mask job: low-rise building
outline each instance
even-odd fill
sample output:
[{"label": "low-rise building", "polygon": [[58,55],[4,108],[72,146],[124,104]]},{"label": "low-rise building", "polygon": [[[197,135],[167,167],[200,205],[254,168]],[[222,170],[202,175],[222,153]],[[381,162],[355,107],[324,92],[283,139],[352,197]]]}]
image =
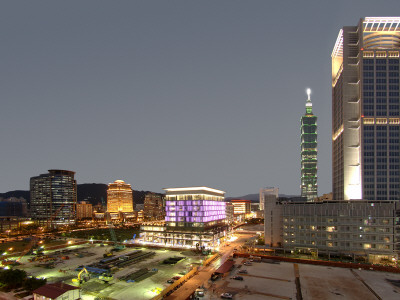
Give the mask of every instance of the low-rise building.
[{"label": "low-rise building", "polygon": [[251,216],[251,202],[250,200],[238,199],[233,199],[235,200],[231,200],[234,210],[234,215],[235,221],[243,222],[246,218],[250,218]]},{"label": "low-rise building", "polygon": [[34,300],[77,300],[81,298],[80,288],[66,284],[62,282],[58,282],[56,283],[47,284],[33,291]]},{"label": "low-rise building", "polygon": [[28,215],[27,203],[26,199],[22,198],[21,198],[12,197],[4,199],[0,198],[0,217],[14,216],[23,217],[27,217]]},{"label": "low-rise building", "polygon": [[383,260],[397,259],[400,249],[400,203],[396,201],[365,201],[361,200],[341,201],[306,202],[280,202],[277,200],[265,202],[265,242],[270,247],[282,248],[291,251],[328,255],[340,255],[361,256],[370,262],[379,262]]}]

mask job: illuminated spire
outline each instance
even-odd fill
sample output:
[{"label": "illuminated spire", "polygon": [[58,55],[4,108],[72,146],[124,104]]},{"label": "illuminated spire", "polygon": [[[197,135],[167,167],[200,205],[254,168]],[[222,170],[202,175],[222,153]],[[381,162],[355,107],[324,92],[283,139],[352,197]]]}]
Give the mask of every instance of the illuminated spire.
[{"label": "illuminated spire", "polygon": [[306,105],[306,114],[302,116],[301,121],[301,196],[307,198],[307,201],[312,202],[318,196],[317,173],[317,117],[312,112],[311,89],[307,87],[306,92],[307,96]]},{"label": "illuminated spire", "polygon": [[308,98],[306,102],[306,114],[312,114],[312,103],[310,97],[311,93],[311,89],[307,87],[306,92],[308,96]]}]

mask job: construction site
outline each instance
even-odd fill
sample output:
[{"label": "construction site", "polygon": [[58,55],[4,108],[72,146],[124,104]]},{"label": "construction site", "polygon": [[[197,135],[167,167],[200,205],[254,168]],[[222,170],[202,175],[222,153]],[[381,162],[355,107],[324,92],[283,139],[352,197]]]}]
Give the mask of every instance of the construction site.
[{"label": "construction site", "polygon": [[[101,295],[102,299],[127,299],[126,294],[131,299],[151,299],[177,280],[202,263],[205,257],[200,253],[196,253],[192,251],[180,251],[161,249],[152,249],[133,247],[125,247],[117,250],[114,245],[94,244],[88,243],[77,245],[69,245],[63,249],[53,250],[34,251],[19,257],[10,257],[2,262],[5,268],[17,268],[25,271],[31,276],[38,278],[46,278],[48,283],[61,282],[81,287],[82,299],[93,299]],[[74,240],[74,244],[79,242]]]}]

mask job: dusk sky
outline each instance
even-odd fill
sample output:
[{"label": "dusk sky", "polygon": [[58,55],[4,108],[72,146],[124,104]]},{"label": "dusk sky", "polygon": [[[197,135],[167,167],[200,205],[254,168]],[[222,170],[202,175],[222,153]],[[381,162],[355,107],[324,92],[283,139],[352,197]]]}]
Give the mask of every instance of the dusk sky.
[{"label": "dusk sky", "polygon": [[400,1],[234,1],[99,1],[11,1],[0,2],[0,113],[1,151],[0,193],[18,189],[28,190],[30,177],[45,173],[50,169],[65,169],[75,171],[78,183],[108,183],[120,178],[132,185],[133,189],[160,192],[166,187],[207,186],[227,191],[227,196],[237,196],[259,192],[260,187],[279,186],[280,193],[300,195],[300,118],[305,113],[306,87],[312,88],[313,111],[318,117],[318,194],[331,193],[331,53],[341,26],[356,26],[362,16],[400,16]]}]

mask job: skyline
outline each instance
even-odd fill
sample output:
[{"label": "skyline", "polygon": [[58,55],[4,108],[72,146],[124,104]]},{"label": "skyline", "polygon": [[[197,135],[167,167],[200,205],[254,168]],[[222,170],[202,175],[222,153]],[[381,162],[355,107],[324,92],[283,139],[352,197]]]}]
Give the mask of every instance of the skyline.
[{"label": "skyline", "polygon": [[[273,4],[256,1],[246,4],[236,1],[189,3],[177,1],[178,5],[158,1],[142,3],[96,1],[57,3],[42,1],[21,4],[9,1],[1,3],[0,20],[5,46],[0,49],[3,59],[0,74],[2,104],[0,123],[2,130],[2,154],[0,192],[29,189],[29,179],[52,169],[64,169],[76,172],[77,183],[108,183],[120,179],[132,185],[132,189],[159,192],[165,187],[209,186],[226,191],[228,197],[257,193],[262,187],[275,186],[284,194],[300,195],[300,119],[303,114],[307,86],[312,89],[313,110],[318,118],[318,195],[331,192],[331,54],[339,29],[349,24],[356,24],[363,16],[391,16],[400,6],[397,1],[385,1],[386,5],[361,1],[326,3],[317,2]],[[345,11],[336,8],[346,7]]]}]

